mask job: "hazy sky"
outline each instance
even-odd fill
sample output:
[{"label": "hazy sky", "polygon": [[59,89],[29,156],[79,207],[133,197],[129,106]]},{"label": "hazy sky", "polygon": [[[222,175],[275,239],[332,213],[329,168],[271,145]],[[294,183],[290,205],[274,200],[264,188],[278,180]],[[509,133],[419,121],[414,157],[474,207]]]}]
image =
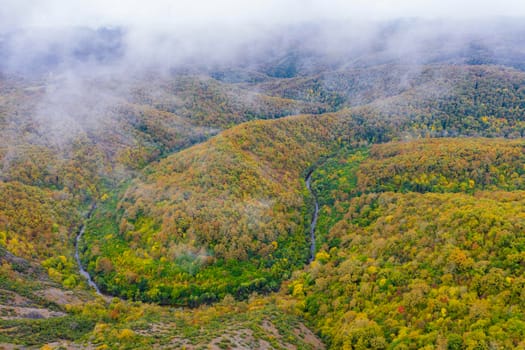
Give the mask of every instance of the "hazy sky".
[{"label": "hazy sky", "polygon": [[166,27],[177,25],[195,24],[200,25],[212,22],[223,22],[235,24],[241,22],[274,22],[283,23],[321,19],[343,19],[352,18],[377,20],[401,17],[413,17],[467,19],[500,16],[525,17],[525,0],[519,0],[331,0],[146,0],[3,0],[0,9],[0,29],[5,30],[28,26],[48,26],[79,25],[92,26],[125,25],[151,27]]}]

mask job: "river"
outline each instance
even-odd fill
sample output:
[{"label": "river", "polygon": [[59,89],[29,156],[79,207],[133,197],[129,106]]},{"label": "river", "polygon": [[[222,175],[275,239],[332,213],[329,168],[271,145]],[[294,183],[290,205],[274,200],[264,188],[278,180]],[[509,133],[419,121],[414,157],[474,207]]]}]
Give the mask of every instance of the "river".
[{"label": "river", "polygon": [[307,175],[305,179],[306,181],[306,186],[311,195],[314,197],[315,207],[310,227],[310,255],[309,262],[311,263],[315,258],[316,244],[315,231],[317,223],[319,211],[319,205],[317,197],[315,193],[311,187],[311,179],[313,171],[312,169]]},{"label": "river", "polygon": [[[79,243],[85,231],[85,224],[83,224],[80,229],[76,237],[75,246],[75,258],[77,262],[79,269],[80,274],[88,281],[89,286],[95,289],[96,293],[103,296],[98,286],[93,280],[88,272],[86,271],[82,265],[79,254]],[[87,216],[86,215],[86,220],[89,219],[92,213],[96,207],[96,205],[93,205],[90,210]]]}]

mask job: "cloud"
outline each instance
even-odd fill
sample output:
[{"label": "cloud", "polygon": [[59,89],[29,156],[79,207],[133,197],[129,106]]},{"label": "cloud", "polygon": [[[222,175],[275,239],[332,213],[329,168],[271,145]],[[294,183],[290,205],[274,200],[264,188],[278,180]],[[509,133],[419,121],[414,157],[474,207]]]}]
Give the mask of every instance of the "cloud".
[{"label": "cloud", "polygon": [[382,20],[403,17],[466,19],[500,16],[521,17],[525,16],[525,2],[518,0],[485,1],[481,0],[427,0],[276,0],[153,0],[147,1],[139,0],[4,0],[0,9],[0,30],[6,30],[30,26],[46,27],[67,26],[124,26],[154,28],[172,28],[194,26],[205,26],[211,23],[227,23],[231,24],[252,23],[288,24],[302,21],[351,19],[372,20]]}]

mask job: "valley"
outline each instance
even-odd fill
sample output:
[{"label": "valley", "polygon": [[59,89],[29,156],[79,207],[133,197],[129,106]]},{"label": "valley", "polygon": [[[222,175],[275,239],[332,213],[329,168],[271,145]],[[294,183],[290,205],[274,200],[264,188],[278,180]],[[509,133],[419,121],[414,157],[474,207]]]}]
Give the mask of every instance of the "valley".
[{"label": "valley", "polygon": [[2,70],[0,80],[0,348],[17,349],[519,349],[525,347],[525,141],[525,76],[520,27],[495,32],[509,37],[498,42],[502,57],[473,38],[451,47],[429,44],[415,63],[397,55],[385,42],[419,24],[403,22],[369,39],[375,45],[330,56],[305,44],[319,41],[301,36],[277,49],[265,48],[229,63],[189,64],[162,70],[144,69],[118,74],[115,66],[100,66],[85,74],[57,69],[53,62],[39,62],[49,73]]}]

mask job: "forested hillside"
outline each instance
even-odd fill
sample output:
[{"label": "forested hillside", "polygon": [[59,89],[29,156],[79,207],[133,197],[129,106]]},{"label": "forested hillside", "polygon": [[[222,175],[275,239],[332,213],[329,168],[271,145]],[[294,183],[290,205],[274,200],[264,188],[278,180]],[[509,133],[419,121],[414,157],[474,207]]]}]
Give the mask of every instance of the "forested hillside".
[{"label": "forested hillside", "polygon": [[[308,237],[304,235],[309,223],[307,207],[310,202],[302,180],[310,167],[314,167],[320,157],[329,157],[340,148],[350,149],[371,143],[403,138],[429,136],[433,131],[448,134],[447,124],[438,130],[435,126],[439,115],[450,124],[450,133],[494,135],[499,120],[506,120],[516,125],[523,122],[523,114],[514,114],[512,121],[504,117],[512,111],[520,112],[522,101],[520,86],[521,73],[488,67],[462,68],[451,68],[449,75],[431,84],[416,85],[399,96],[369,105],[318,116],[304,115],[272,121],[247,123],[233,128],[202,144],[171,156],[145,169],[144,176],[134,181],[118,198],[118,203],[108,202],[108,209],[116,214],[106,222],[97,218],[98,223],[88,230],[88,251],[94,252],[89,268],[103,288],[109,292],[129,298],[172,304],[194,305],[216,301],[228,293],[242,299],[254,291],[265,292],[276,291],[281,281],[307,260]],[[402,192],[441,186],[441,191],[472,192],[493,182],[510,183],[506,189],[517,189],[513,177],[520,176],[520,148],[504,147],[496,154],[492,146],[486,145],[477,152],[486,156],[473,165],[469,173],[455,179],[446,179],[469,170],[455,169],[453,164],[433,170],[424,167],[440,165],[434,161],[440,151],[461,162],[456,167],[462,167],[467,158],[453,143],[447,148],[430,144],[426,148],[435,158],[407,160],[392,158],[377,165],[367,160],[358,171],[355,192],[365,192],[377,189],[370,182],[376,181],[383,191],[397,185]],[[509,96],[499,101],[479,97],[488,94],[488,85],[509,91]],[[407,181],[402,166],[417,163],[421,178]],[[461,118],[461,126],[453,121],[464,112],[465,105],[449,102],[458,99],[470,101],[467,116]],[[448,89],[445,93],[434,94],[426,100],[419,96],[447,85]],[[501,173],[485,174],[482,170],[502,165]],[[334,199],[338,194],[320,192],[321,198]],[[377,147],[371,150],[370,159],[374,159],[381,150]],[[434,67],[434,75],[443,75],[443,67]],[[395,152],[397,148],[387,145],[385,152]],[[396,175],[388,181],[381,178],[392,173]],[[388,169],[388,161],[393,162],[394,170]],[[506,136],[504,130],[498,129],[498,135]],[[490,127],[480,128],[481,122]],[[499,155],[508,149],[509,154]],[[385,104],[389,104],[387,115]]]},{"label": "forested hillside", "polygon": [[[523,180],[522,141],[479,139],[429,139],[415,142],[389,143],[372,146],[370,150],[339,155],[337,162],[323,164],[314,180],[317,190],[325,196],[320,218],[320,232],[327,232],[314,263],[289,285],[289,293],[298,299],[296,307],[308,318],[314,321],[329,341],[330,347],[383,348],[390,344],[404,348],[419,348],[433,344],[443,344],[453,349],[492,346],[507,348],[523,347],[523,278],[522,193]],[[342,176],[355,179],[351,185],[342,180]],[[325,177],[327,171],[339,175]],[[331,203],[326,198],[337,198]]]},{"label": "forested hillside", "polygon": [[[190,64],[163,70],[129,68],[129,74],[118,74],[114,66],[77,74],[73,69],[61,71],[59,62],[42,63],[42,71],[1,71],[0,81],[0,346],[120,349],[146,348],[227,349],[505,349],[525,347],[525,221],[524,210],[525,178],[525,75],[521,68],[518,33],[499,43],[507,58],[491,57],[489,48],[477,48],[475,41],[453,48],[433,46],[416,61],[405,60],[385,44],[390,36],[410,24],[402,21],[357,53],[342,50],[324,54],[300,47],[297,41],[253,52],[228,63]],[[80,271],[80,263],[103,293],[96,294]],[[120,50],[119,31],[111,32],[111,42]],[[112,62],[120,57],[118,52],[106,58]],[[310,236],[312,221],[315,242]]]}]

